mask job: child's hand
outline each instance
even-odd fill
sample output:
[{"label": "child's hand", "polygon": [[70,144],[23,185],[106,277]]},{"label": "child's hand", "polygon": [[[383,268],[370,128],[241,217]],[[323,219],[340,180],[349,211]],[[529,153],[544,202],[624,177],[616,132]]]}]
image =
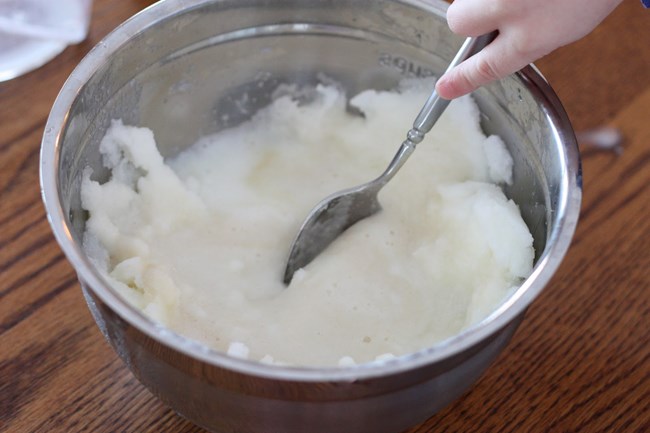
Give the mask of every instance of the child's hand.
[{"label": "child's hand", "polygon": [[557,48],[575,41],[590,33],[622,0],[455,0],[448,9],[447,18],[448,24],[453,32],[465,36],[478,36],[495,30],[499,30],[499,35],[490,45],[443,76],[437,82],[436,89],[439,95],[447,99],[452,99],[468,93],[485,84],[513,73]]}]

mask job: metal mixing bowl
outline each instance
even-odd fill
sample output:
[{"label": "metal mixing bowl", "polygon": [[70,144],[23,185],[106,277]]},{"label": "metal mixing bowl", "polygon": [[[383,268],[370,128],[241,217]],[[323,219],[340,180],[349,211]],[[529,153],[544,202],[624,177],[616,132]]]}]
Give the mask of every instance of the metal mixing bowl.
[{"label": "metal mixing bowl", "polygon": [[174,155],[201,136],[240,123],[269,102],[273,90],[281,83],[315,83],[326,78],[338,81],[352,95],[361,90],[393,88],[403,76],[430,76],[443,70],[463,40],[449,32],[444,18],[446,3],[416,0],[165,0],[145,10],[116,29],[88,54],[65,84],[52,109],[43,138],[41,158],[41,179],[44,199],[54,234],[78,274],[90,309],[101,331],[138,379],[158,397],[188,419],[216,432],[316,433],[321,432],[397,432],[425,419],[467,390],[509,341],[528,307],[554,273],[566,251],[575,228],[581,196],[579,159],[574,134],[558,99],[542,76],[533,67],[475,92],[485,133],[502,135],[514,159],[514,182],[505,193],[516,201],[532,233],[537,254],[533,273],[497,311],[475,326],[443,342],[385,364],[340,368],[294,368],[273,366],[227,357],[161,327],[123,300],[96,271],[80,247],[86,216],[80,206],[80,181],[83,168],[91,166],[100,180],[109,175],[102,167],[98,145],[112,118],[154,129],[163,156]]}]

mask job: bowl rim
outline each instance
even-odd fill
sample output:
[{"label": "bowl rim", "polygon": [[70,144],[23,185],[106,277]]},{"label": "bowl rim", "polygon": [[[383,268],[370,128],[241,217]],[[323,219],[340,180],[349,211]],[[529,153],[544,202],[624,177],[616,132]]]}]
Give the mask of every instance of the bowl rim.
[{"label": "bowl rim", "polygon": [[[117,293],[95,269],[81,248],[73,239],[61,203],[58,172],[61,144],[72,105],[86,83],[110,57],[117,50],[132,37],[164,18],[214,1],[208,0],[164,0],[148,7],[127,20],[102,39],[82,60],[66,81],[55,100],[47,121],[41,145],[40,160],[40,172],[41,193],[49,223],[58,243],[75,270],[82,285],[88,288],[106,305],[128,323],[150,338],[189,357],[215,367],[269,379],[308,382],[348,382],[407,372],[430,365],[466,351],[499,331],[522,314],[547,284],[567,252],[577,224],[582,194],[580,159],[576,139],[568,117],[557,96],[541,73],[532,64],[524,68],[515,75],[539,103],[546,116],[556,138],[555,142],[561,147],[562,178],[553,227],[545,247],[531,274],[509,298],[486,318],[461,332],[434,345],[384,362],[373,362],[347,367],[316,367],[268,365],[255,361],[232,357],[174,332],[152,320]],[[425,12],[444,18],[448,4],[441,0],[396,0],[401,3],[421,9]]]}]

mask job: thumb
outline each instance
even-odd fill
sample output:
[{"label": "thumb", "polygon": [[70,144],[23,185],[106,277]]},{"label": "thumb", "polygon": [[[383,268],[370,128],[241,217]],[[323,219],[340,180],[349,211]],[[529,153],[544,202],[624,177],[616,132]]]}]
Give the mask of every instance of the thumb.
[{"label": "thumb", "polygon": [[440,77],[436,84],[436,91],[442,98],[453,99],[472,92],[483,85],[502,78],[526,66],[529,62],[528,58],[522,58],[508,42],[507,38],[500,34],[495,40],[478,53],[463,62]]}]

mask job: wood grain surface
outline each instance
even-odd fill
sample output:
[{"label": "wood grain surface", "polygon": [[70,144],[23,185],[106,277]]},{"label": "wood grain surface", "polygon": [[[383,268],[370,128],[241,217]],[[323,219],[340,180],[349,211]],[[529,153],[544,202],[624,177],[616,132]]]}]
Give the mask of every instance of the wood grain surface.
[{"label": "wood grain surface", "polygon": [[[608,125],[620,129],[625,138],[622,154],[583,147],[584,195],[582,214],[573,245],[555,277],[534,304],[510,345],[477,384],[460,399],[424,423],[411,429],[409,433],[474,432],[650,432],[650,44],[650,10],[643,9],[638,1],[627,0],[587,38],[559,50],[536,63],[560,97],[577,131]],[[40,139],[49,110],[66,77],[92,46],[122,21],[153,2],[145,0],[114,1],[95,0],[90,37],[82,44],[68,48],[47,66],[0,86],[0,432],[198,432],[203,431],[167,408],[138,383],[100,335],[84,303],[75,274],[53,238],[40,199],[38,173]]]}]

